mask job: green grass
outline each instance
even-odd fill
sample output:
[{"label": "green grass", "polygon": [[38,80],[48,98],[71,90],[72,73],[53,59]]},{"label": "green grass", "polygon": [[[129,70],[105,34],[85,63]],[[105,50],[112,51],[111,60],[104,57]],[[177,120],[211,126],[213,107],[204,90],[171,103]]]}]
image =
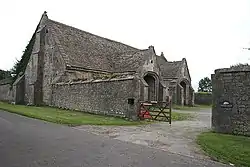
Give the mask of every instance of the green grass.
[{"label": "green grass", "polygon": [[198,111],[203,109],[212,108],[212,105],[196,105],[192,107],[190,106],[185,106],[177,105],[173,105],[173,109],[178,110],[193,111]]},{"label": "green grass", "polygon": [[[42,120],[55,123],[69,125],[69,126],[88,125],[139,125],[152,123],[152,121],[132,121],[126,120],[122,118],[107,116],[92,114],[77,111],[58,109],[59,108],[45,107],[26,106],[22,105],[14,105],[2,102],[0,102],[0,109],[13,113],[14,113],[28,117]],[[192,115],[188,113],[182,113],[172,112],[172,121],[179,121],[186,120],[192,118]]]},{"label": "green grass", "polygon": [[64,110],[56,108],[46,107],[36,107],[32,106],[16,105],[9,104],[1,102],[0,103],[0,109],[14,113],[25,116],[50,122],[61,124],[65,124],[71,126],[84,125],[88,124],[89,125],[136,125],[145,124],[149,122],[141,121],[130,121],[120,118],[108,116],[105,116],[90,114],[82,112],[68,110]]},{"label": "green grass", "polygon": [[238,136],[222,134],[210,132],[205,132],[201,134],[197,137],[197,142],[206,153],[214,159],[225,163],[231,163],[236,165],[237,166],[241,166],[250,167],[250,137]]},{"label": "green grass", "polygon": [[172,116],[170,117],[172,117],[172,121],[178,121],[189,120],[194,117],[192,114],[188,113],[181,113],[177,112],[179,113],[175,112],[172,112]]}]

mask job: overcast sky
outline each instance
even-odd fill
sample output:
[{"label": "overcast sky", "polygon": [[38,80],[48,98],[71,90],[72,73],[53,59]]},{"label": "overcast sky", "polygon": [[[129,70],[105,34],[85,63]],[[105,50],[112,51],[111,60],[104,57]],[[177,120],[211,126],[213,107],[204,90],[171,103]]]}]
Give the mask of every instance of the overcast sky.
[{"label": "overcast sky", "polygon": [[16,59],[20,59],[22,54],[34,31],[40,19],[43,12],[47,10],[49,19],[58,21],[98,35],[118,41],[141,49],[146,49],[149,45],[153,45],[157,53],[163,52],[168,61],[175,61],[180,60],[185,57],[187,59],[192,80],[193,87],[197,90],[198,83],[201,78],[211,75],[216,68],[225,68],[237,63],[249,63],[250,57],[250,51],[241,49],[245,47],[250,47],[250,0],[142,0],[66,0],[44,0],[40,1],[34,0],[7,0],[0,3],[0,19],[1,23],[0,28],[1,35],[0,39],[1,53],[0,69],[8,70],[12,67]]}]

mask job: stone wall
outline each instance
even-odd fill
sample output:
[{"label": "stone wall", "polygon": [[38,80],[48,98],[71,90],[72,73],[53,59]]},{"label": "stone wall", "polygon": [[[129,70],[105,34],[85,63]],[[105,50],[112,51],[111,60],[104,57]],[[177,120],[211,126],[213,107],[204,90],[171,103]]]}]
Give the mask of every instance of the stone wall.
[{"label": "stone wall", "polygon": [[190,95],[189,100],[189,106],[194,106],[195,102],[194,104],[195,96],[195,92],[193,88],[191,87],[189,87],[189,97]]},{"label": "stone wall", "polygon": [[24,97],[25,103],[30,104],[35,104],[35,96],[41,91],[36,91],[36,86],[38,75],[38,70],[39,62],[38,64],[40,49],[40,33],[37,33],[36,31],[35,41],[30,58],[24,73],[25,75],[25,93]]},{"label": "stone wall", "polygon": [[250,101],[249,103],[250,97],[250,69],[249,65],[244,67],[237,67],[225,69],[221,69],[215,70],[215,74],[212,74],[212,86],[213,97],[212,118],[212,127],[216,132],[233,134],[250,136]]},{"label": "stone wall", "polygon": [[11,86],[10,84],[3,84],[5,85],[0,85],[0,101],[9,101],[7,102],[13,101],[13,92],[11,88],[10,90]]},{"label": "stone wall", "polygon": [[53,94],[52,105],[58,107],[69,109],[73,109],[88,112],[99,114],[103,114],[112,115],[131,118],[135,119],[137,114],[137,101],[139,100],[139,96],[140,84],[139,80],[131,78],[124,78],[122,79],[100,80],[93,81],[91,82],[87,81],[71,83],[71,84],[60,83],[53,85]]},{"label": "stone wall", "polygon": [[19,77],[18,77],[16,81],[13,84],[13,99],[16,105],[17,104],[24,104],[24,92],[25,82],[24,77],[25,79],[24,75]]},{"label": "stone wall", "polygon": [[195,97],[194,101],[195,99],[195,104],[202,105],[211,105],[212,103],[212,93],[204,92],[197,92],[195,93]]},{"label": "stone wall", "polygon": [[[63,59],[63,50],[59,47],[58,43],[58,39],[54,37],[54,32],[51,26],[52,25],[47,25],[46,30],[45,40],[44,53],[44,57],[43,78],[43,88],[42,86],[43,94],[43,103],[46,105],[51,105],[52,103],[52,84],[55,83],[62,81],[68,81],[68,79],[66,75],[66,65]],[[42,50],[42,46],[41,44],[41,48]]]}]

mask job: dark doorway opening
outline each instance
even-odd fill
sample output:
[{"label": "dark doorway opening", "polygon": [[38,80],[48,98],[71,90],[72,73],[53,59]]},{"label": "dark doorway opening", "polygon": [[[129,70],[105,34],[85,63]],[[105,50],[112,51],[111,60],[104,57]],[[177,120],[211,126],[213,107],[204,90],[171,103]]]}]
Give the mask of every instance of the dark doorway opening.
[{"label": "dark doorway opening", "polygon": [[144,79],[148,85],[148,101],[155,101],[155,92],[156,94],[155,87],[155,79],[154,77],[150,75],[146,75],[144,78]]},{"label": "dark doorway opening", "polygon": [[184,105],[187,105],[188,102],[186,100],[187,94],[185,93],[187,93],[186,89],[187,85],[183,80],[180,84],[183,88],[183,95],[184,101]]}]

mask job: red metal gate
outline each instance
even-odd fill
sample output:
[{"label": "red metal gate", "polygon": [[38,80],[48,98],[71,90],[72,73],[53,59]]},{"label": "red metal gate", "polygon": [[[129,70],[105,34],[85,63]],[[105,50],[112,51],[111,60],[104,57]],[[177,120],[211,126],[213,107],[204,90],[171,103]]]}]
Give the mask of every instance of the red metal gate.
[{"label": "red metal gate", "polygon": [[171,100],[169,100],[166,102],[153,101],[149,102],[139,102],[140,104],[138,115],[138,116],[141,120],[146,119],[150,119],[160,121],[170,122],[168,123],[171,124],[171,112],[172,104]]}]

